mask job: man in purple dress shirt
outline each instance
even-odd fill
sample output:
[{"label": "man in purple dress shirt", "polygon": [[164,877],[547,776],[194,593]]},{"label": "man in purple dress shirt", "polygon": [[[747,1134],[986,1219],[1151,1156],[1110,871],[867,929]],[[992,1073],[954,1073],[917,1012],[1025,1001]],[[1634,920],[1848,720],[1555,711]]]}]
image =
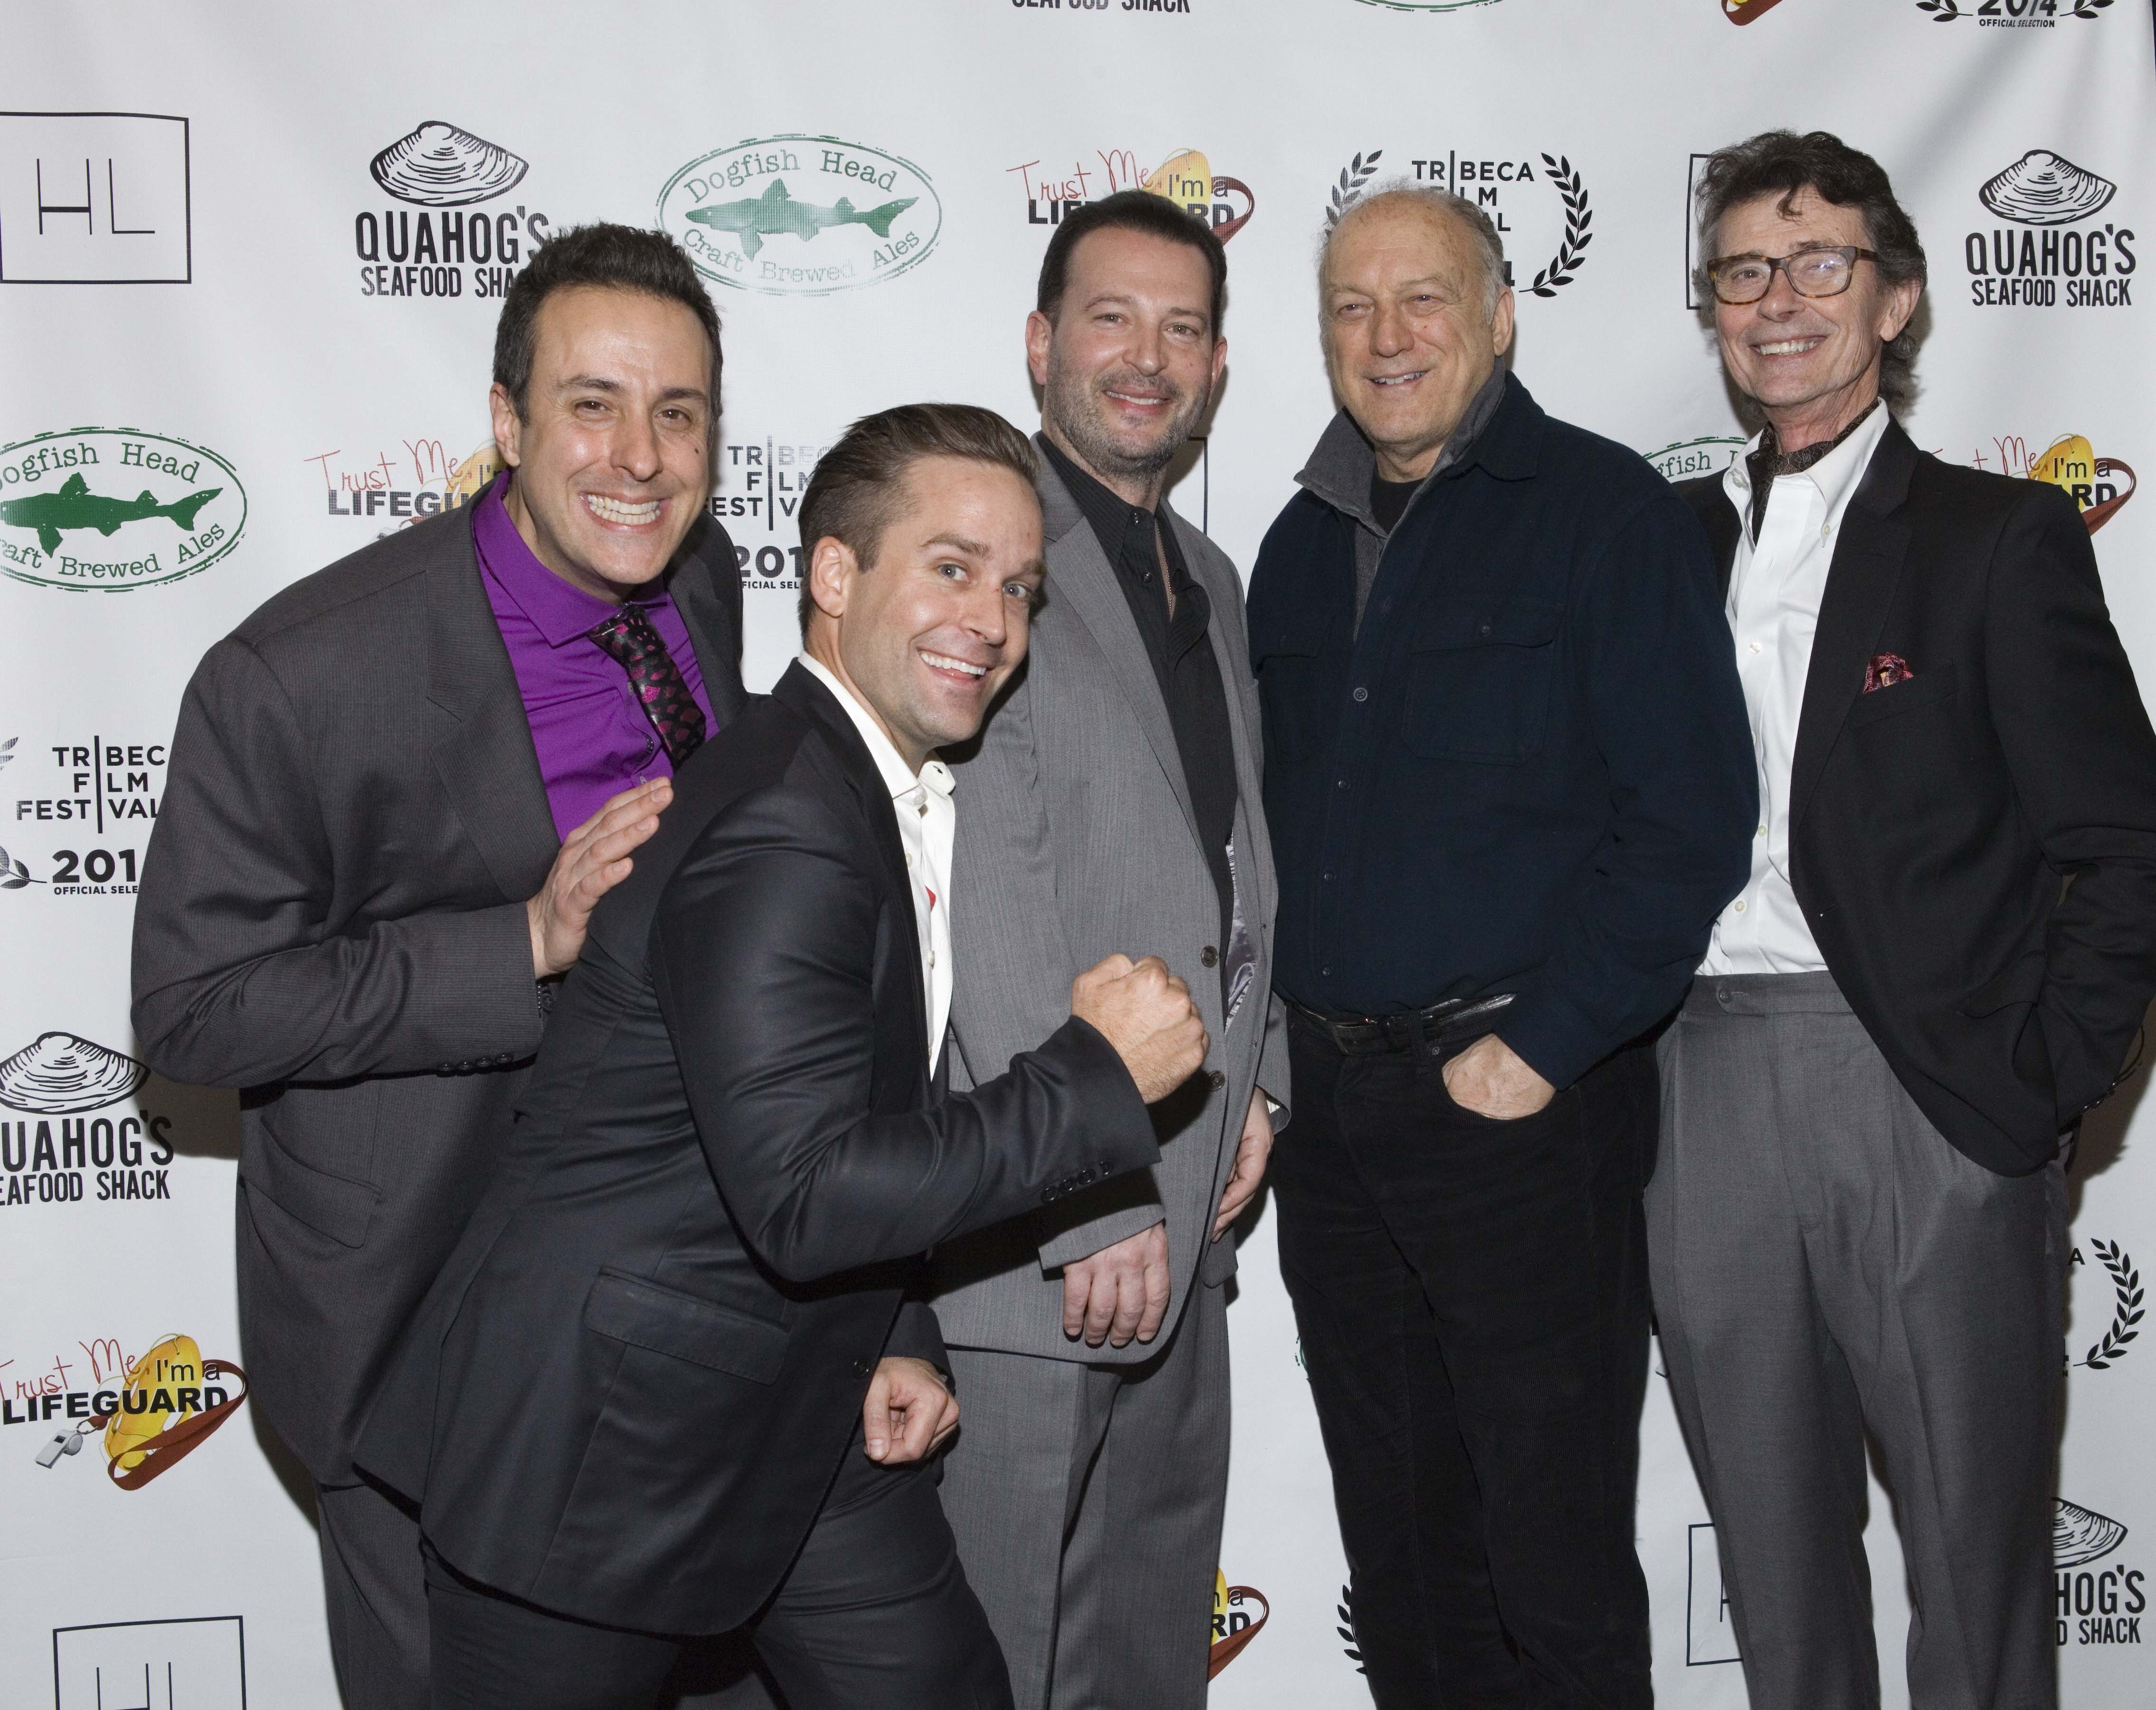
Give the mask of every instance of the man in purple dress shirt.
[{"label": "man in purple dress shirt", "polygon": [[143,1056],[174,1081],[243,1089],[236,1256],[243,1349],[258,1405],[316,1481],[331,1645],[350,1710],[423,1710],[429,1700],[427,1621],[418,1528],[408,1507],[356,1471],[350,1454],[389,1353],[484,1191],[559,980],[578,958],[593,905],[624,876],[670,800],[674,769],[740,709],[740,588],[735,548],[707,514],[721,364],[717,317],[688,259],[661,234],[601,224],[563,233],[536,251],[502,304],[490,404],[507,472],[475,505],[403,529],[284,590],[205,656],[179,711],[167,795],[146,859],[136,922],[133,1017]]}]

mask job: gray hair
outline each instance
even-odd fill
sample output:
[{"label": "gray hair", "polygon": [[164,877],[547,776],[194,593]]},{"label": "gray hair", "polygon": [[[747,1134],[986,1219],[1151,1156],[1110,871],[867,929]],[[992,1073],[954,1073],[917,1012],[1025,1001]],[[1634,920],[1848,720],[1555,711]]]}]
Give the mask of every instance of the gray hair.
[{"label": "gray hair", "polygon": [[1383,182],[1358,197],[1330,222],[1320,237],[1316,259],[1322,306],[1325,270],[1335,237],[1348,220],[1373,207],[1386,202],[1409,202],[1447,216],[1460,224],[1472,239],[1482,272],[1486,313],[1492,313],[1507,280],[1502,241],[1490,216],[1469,198],[1402,175]]}]

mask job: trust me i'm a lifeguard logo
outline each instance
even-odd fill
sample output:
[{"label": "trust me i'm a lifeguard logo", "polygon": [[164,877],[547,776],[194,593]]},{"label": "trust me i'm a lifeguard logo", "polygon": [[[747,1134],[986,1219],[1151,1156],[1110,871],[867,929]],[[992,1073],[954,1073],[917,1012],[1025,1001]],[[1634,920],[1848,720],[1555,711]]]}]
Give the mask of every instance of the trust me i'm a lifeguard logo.
[{"label": "trust me i'm a lifeguard logo", "polygon": [[1249,1586],[1229,1586],[1222,1572],[1217,1569],[1210,1625],[1210,1645],[1208,1680],[1218,1676],[1255,1639],[1269,1618],[1269,1605],[1263,1594]]},{"label": "trust me i'm a lifeguard logo", "polygon": [[[204,1358],[193,1338],[173,1333],[160,1337],[141,1355],[129,1360],[110,1338],[86,1346],[93,1389],[38,1385],[34,1392],[0,1399],[0,1423],[8,1425],[72,1420],[41,1445],[34,1458],[46,1469],[82,1453],[86,1442],[97,1439],[104,1452],[107,1477],[122,1490],[141,1489],[186,1458],[244,1404],[248,1392],[246,1374],[233,1361]],[[63,1385],[75,1363],[55,1362]],[[100,1381],[108,1371],[119,1379],[107,1386]]]}]

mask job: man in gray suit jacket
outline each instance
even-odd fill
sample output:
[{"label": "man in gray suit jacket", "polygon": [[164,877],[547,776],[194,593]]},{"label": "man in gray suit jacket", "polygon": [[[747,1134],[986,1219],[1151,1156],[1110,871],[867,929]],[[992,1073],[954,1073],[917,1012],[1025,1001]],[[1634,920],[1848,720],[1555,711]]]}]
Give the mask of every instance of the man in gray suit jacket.
[{"label": "man in gray suit jacket", "polygon": [[1209,229],[1158,196],[1127,192],[1071,213],[1050,241],[1026,336],[1033,377],[1044,389],[1045,594],[1027,665],[959,773],[954,883],[966,901],[953,915],[955,1078],[987,1079],[1056,1024],[1074,974],[1111,953],[1142,945],[1186,975],[1215,1045],[1204,1070],[1153,1109],[1159,1164],[940,1252],[937,1312],[967,1413],[962,1447],[947,1461],[942,1494],[965,1566],[1004,1649],[1019,1710],[1100,1702],[1174,1710],[1204,1701],[1209,1616],[1226,1494],[1229,1400],[1224,1285],[1235,1267],[1234,1242],[1220,1238],[1256,1190],[1286,1089],[1282,1017],[1270,994],[1274,880],[1260,803],[1258,717],[1235,566],[1162,502],[1169,465],[1202,416],[1224,367],[1224,254]]},{"label": "man in gray suit jacket", "polygon": [[169,788],[143,873],[136,922],[133,1021],[146,1058],[174,1081],[243,1089],[236,1244],[242,1344],[258,1404],[316,1480],[330,1635],[344,1702],[353,1710],[423,1710],[429,1700],[426,1608],[416,1519],[353,1469],[352,1448],[397,1338],[453,1248],[490,1175],[561,975],[577,958],[593,903],[622,878],[670,798],[673,765],[740,709],[740,589],[732,544],[706,515],[720,377],[717,319],[690,264],[669,239],[615,225],[565,232],[537,250],[505,299],[495,355],[494,429],[511,471],[470,506],[396,533],[281,592],[208,653],[187,689],[172,745]]}]

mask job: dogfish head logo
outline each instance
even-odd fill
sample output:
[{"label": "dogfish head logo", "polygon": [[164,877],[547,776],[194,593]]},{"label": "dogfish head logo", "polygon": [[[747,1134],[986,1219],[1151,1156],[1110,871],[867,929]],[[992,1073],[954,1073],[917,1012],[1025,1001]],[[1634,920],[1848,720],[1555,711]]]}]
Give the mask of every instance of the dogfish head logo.
[{"label": "dogfish head logo", "polygon": [[225,1423],[247,1399],[247,1375],[234,1362],[203,1356],[195,1338],[180,1333],[159,1336],[142,1353],[130,1358],[116,1338],[99,1338],[77,1344],[81,1356],[55,1356],[50,1368],[33,1377],[15,1377],[13,1360],[0,1362],[0,1428],[72,1421],[44,1438],[34,1456],[38,1466],[51,1470],[94,1440],[102,1448],[108,1481],[123,1491],[139,1490],[177,1465]]},{"label": "dogfish head logo", "polygon": [[817,296],[885,283],[921,263],[932,251],[941,229],[942,203],[927,173],[899,155],[834,137],[789,134],[743,141],[699,157],[676,171],[660,190],[658,208],[660,227],[682,244],[701,273],[720,285],[772,295]]},{"label": "dogfish head logo", "polygon": [[1674,443],[1645,454],[1647,462],[1666,480],[1674,482],[1707,475],[1719,475],[1737,460],[1748,440],[1738,435],[1720,434],[1704,436]]},{"label": "dogfish head logo", "polygon": [[1250,1645],[1269,1619],[1269,1605],[1263,1594],[1249,1586],[1229,1586],[1223,1571],[1217,1569],[1211,1618],[1208,1675],[1209,1681],[1216,1677]]},{"label": "dogfish head logo", "polygon": [[79,590],[122,591],[179,579],[207,568],[228,553],[239,539],[247,510],[246,496],[234,467],[214,451],[168,436],[136,429],[93,428],[68,429],[0,447],[0,571],[33,585]]},{"label": "dogfish head logo", "polygon": [[2110,309],[2132,306],[2131,289],[2138,263],[2136,230],[2121,219],[2117,183],[2048,149],[2032,149],[1984,182],[1976,199],[1996,223],[1964,235],[1964,259],[1973,306],[2032,309]]},{"label": "dogfish head logo", "polygon": [[354,218],[355,250],[360,266],[360,295],[372,297],[500,298],[519,270],[528,250],[547,237],[551,219],[529,203],[488,208],[523,183],[529,163],[508,149],[442,120],[429,120],[382,149],[368,163],[369,177],[392,202],[388,207],[362,209]]}]

